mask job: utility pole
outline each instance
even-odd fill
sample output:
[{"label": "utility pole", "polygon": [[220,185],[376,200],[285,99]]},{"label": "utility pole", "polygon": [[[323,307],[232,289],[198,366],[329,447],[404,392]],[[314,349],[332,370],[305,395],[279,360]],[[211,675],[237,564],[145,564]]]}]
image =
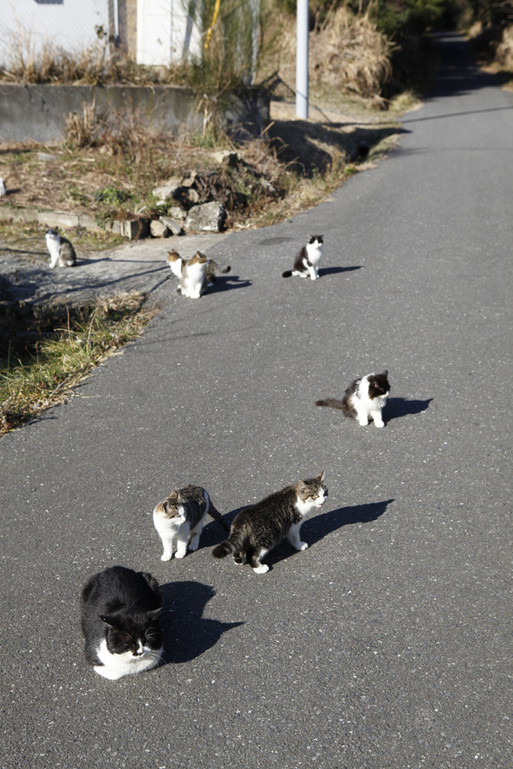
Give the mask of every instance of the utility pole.
[{"label": "utility pole", "polygon": [[308,55],[309,15],[309,0],[297,0],[297,45],[296,68],[296,117],[303,119],[308,119]]}]

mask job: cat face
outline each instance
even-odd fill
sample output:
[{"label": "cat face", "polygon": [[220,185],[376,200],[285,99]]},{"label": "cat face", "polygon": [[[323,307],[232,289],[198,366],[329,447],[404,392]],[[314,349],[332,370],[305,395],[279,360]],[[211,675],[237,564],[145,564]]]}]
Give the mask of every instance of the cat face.
[{"label": "cat face", "polygon": [[179,525],[186,520],[183,510],[182,503],[179,492],[173,491],[167,499],[157,505],[154,512],[162,514],[166,518],[171,520],[174,524]]},{"label": "cat face", "polygon": [[310,245],[317,244],[323,244],[323,235],[319,235],[317,236],[309,236],[308,244]]},{"label": "cat face", "polygon": [[181,256],[179,254],[176,250],[171,250],[173,251],[168,252],[168,256],[167,261],[170,262],[174,262],[178,260],[181,260]]},{"label": "cat face", "polygon": [[198,251],[197,250],[193,257],[189,260],[189,265],[198,264],[205,264],[209,261],[208,260],[207,256]]},{"label": "cat face", "polygon": [[46,232],[46,238],[54,241],[58,243],[60,242],[60,238],[59,234],[56,230],[50,229]]},{"label": "cat face", "polygon": [[325,472],[324,470],[314,478],[304,481],[299,481],[299,497],[303,503],[311,507],[322,507],[328,496],[328,490],[326,486],[323,482]]},{"label": "cat face", "polygon": [[133,613],[129,616],[121,614],[107,615],[100,615],[101,620],[107,625],[106,643],[108,651],[113,654],[136,658],[152,652],[156,652],[162,647],[162,636],[158,620],[161,608],[150,611]]},{"label": "cat face", "polygon": [[383,373],[375,375],[369,375],[368,379],[369,387],[368,392],[371,399],[388,395],[390,390],[390,385],[388,381],[388,372],[386,369]]}]

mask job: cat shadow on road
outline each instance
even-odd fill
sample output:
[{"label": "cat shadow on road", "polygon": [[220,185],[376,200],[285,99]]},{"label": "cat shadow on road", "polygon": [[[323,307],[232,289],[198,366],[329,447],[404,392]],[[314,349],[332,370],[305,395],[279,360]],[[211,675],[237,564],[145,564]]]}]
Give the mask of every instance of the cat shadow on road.
[{"label": "cat shadow on road", "polygon": [[243,622],[225,623],[215,620],[201,617],[206,605],[215,595],[215,590],[209,586],[195,581],[185,581],[168,583],[160,586],[163,602],[163,609],[160,620],[164,642],[164,664],[188,662],[199,656],[216,644],[221,637],[226,631],[244,624]]},{"label": "cat shadow on road", "polygon": [[[332,532],[346,525],[358,523],[368,523],[375,520],[385,513],[388,505],[395,500],[391,498],[380,502],[363,504],[350,507],[343,507],[306,519],[301,528],[301,539],[311,546],[319,541]],[[285,559],[298,552],[285,540],[263,560],[270,565]]]},{"label": "cat shadow on road", "polygon": [[384,412],[384,421],[388,422],[394,419],[402,417],[411,414],[417,414],[426,410],[433,399],[431,398],[424,400],[410,400],[400,397],[388,398]]},{"label": "cat shadow on road", "polygon": [[319,268],[319,277],[329,276],[327,275],[342,273],[362,269],[363,265],[359,266],[355,266],[341,267],[337,266],[324,268]]},{"label": "cat shadow on road", "polygon": [[239,276],[232,274],[224,274],[220,276],[216,276],[216,283],[208,288],[207,293],[218,293],[235,289],[247,287],[251,285],[251,281],[239,278]]}]

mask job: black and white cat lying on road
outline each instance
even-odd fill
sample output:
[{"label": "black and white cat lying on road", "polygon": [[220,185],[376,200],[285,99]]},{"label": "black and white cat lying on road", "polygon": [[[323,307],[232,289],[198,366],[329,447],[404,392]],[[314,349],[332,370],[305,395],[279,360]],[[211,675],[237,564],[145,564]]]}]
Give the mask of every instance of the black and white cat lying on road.
[{"label": "black and white cat lying on road", "polygon": [[95,673],[114,681],[126,675],[135,674],[155,667],[159,664],[163,652],[161,631],[158,618],[162,608],[161,593],[157,582],[150,573],[137,572],[121,566],[114,566],[91,577],[84,586],[81,597],[81,623],[85,641],[85,656],[88,663],[94,666]]}]

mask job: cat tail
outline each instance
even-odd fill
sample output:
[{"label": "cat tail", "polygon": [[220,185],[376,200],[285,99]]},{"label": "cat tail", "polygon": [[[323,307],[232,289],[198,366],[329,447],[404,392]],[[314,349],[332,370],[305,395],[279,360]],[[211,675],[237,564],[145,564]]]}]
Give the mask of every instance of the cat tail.
[{"label": "cat tail", "polygon": [[282,277],[287,278],[292,276],[292,270],[289,270],[282,273]]},{"label": "cat tail", "polygon": [[343,401],[335,399],[329,398],[330,399],[319,400],[315,402],[315,405],[322,407],[329,407],[346,411],[346,407]]},{"label": "cat tail", "polygon": [[232,533],[228,539],[222,542],[213,549],[212,552],[213,557],[220,559],[225,557],[230,554],[237,553],[241,551],[243,544],[243,538],[238,534]]},{"label": "cat tail", "polygon": [[214,506],[210,499],[210,506],[208,511],[209,515],[223,527],[226,531],[230,531],[230,528],[224,519],[222,515]]}]

